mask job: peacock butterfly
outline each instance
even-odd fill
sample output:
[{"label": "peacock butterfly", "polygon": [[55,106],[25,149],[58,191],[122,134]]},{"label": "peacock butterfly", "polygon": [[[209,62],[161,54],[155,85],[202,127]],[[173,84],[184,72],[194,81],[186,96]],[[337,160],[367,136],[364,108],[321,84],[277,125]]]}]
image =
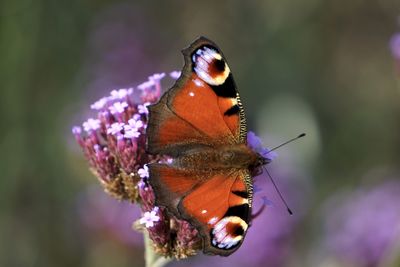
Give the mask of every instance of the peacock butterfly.
[{"label": "peacock butterfly", "polygon": [[172,159],[166,163],[157,163],[149,164],[149,182],[155,192],[156,205],[164,207],[177,218],[187,220],[198,230],[202,238],[204,253],[228,256],[240,247],[250,225],[253,193],[253,184],[252,175],[263,165],[270,161],[247,146],[247,131],[245,114],[229,67],[221,51],[216,44],[204,37],[200,37],[183,51],[185,63],[181,75],[173,87],[168,90],[156,104],[149,106],[149,118],[147,132],[147,150],[150,154],[165,155]]}]

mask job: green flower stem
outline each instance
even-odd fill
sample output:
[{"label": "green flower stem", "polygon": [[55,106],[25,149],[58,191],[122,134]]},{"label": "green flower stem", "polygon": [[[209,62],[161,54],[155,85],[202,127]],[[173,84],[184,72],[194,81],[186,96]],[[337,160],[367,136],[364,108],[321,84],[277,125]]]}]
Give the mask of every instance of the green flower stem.
[{"label": "green flower stem", "polygon": [[152,242],[149,237],[147,231],[144,231],[145,254],[145,257],[146,267],[162,267],[167,265],[171,260],[171,258],[166,258],[156,253],[153,249]]}]

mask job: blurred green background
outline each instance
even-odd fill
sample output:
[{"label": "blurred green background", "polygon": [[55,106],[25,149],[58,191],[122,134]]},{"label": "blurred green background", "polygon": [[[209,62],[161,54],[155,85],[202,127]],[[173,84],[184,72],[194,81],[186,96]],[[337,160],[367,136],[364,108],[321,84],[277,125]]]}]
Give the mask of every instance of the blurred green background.
[{"label": "blurred green background", "polygon": [[[71,133],[71,127],[84,121],[89,113],[89,105],[112,89],[140,84],[152,73],[181,69],[183,59],[179,51],[199,35],[205,35],[219,44],[228,60],[238,86],[251,129],[258,133],[269,148],[301,132],[309,134],[306,138],[281,150],[275,164],[281,168],[294,168],[305,177],[312,190],[306,214],[299,230],[292,238],[302,253],[288,260],[287,266],[337,266],[331,256],[314,256],[323,236],[323,203],[338,192],[356,190],[365,186],[383,183],[387,178],[399,180],[398,170],[400,157],[400,98],[399,74],[389,48],[389,39],[399,29],[400,4],[399,0],[353,1],[313,0],[291,1],[125,1],[89,0],[79,1],[23,0],[15,1],[7,0],[0,3],[0,74],[1,80],[0,111],[0,266],[143,266],[141,244],[127,245],[109,235],[87,234],[91,229],[82,225],[77,206],[82,205],[82,194],[92,187],[101,187],[87,169],[87,164]],[[393,202],[394,208],[400,214],[399,202]]]}]

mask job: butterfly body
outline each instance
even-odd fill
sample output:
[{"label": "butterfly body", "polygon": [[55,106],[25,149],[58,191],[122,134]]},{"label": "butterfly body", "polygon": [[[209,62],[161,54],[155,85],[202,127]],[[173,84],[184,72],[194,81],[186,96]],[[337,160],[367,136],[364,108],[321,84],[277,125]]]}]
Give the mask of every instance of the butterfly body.
[{"label": "butterfly body", "polygon": [[147,132],[147,149],[149,153],[168,156],[171,160],[164,162],[149,164],[149,182],[154,191],[157,205],[164,207],[177,218],[187,220],[198,230],[203,240],[203,251],[208,254],[227,256],[239,248],[242,243],[250,223],[253,192],[252,174],[256,173],[262,165],[270,162],[247,146],[247,134],[245,114],[230,70],[222,53],[215,43],[201,36],[184,50],[185,64],[180,77],[172,88],[167,91],[156,104],[149,106],[149,118]]},{"label": "butterfly body", "polygon": [[197,171],[216,171],[214,172],[241,169],[248,169],[258,167],[260,156],[243,144],[239,145],[233,145],[226,146],[223,145],[215,147],[207,147],[195,148],[186,150],[178,157],[174,161],[175,165],[180,168],[191,169]]}]

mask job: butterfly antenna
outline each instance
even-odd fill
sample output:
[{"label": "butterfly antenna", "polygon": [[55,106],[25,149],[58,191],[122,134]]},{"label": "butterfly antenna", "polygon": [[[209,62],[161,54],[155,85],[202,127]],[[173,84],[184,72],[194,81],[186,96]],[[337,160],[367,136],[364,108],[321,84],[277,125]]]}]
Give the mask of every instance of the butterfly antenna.
[{"label": "butterfly antenna", "polygon": [[266,153],[264,154],[267,154],[283,146],[296,140],[305,136],[307,135],[304,133],[303,133],[299,135],[298,136],[291,139],[273,148]]},{"label": "butterfly antenna", "polygon": [[[263,166],[264,171],[266,172],[269,177],[279,196],[287,209],[288,213],[291,215],[293,215],[293,213],[291,209],[289,207],[283,196],[277,186],[275,182],[274,181],[274,180],[266,168]],[[293,138],[292,140],[294,140]]]}]

